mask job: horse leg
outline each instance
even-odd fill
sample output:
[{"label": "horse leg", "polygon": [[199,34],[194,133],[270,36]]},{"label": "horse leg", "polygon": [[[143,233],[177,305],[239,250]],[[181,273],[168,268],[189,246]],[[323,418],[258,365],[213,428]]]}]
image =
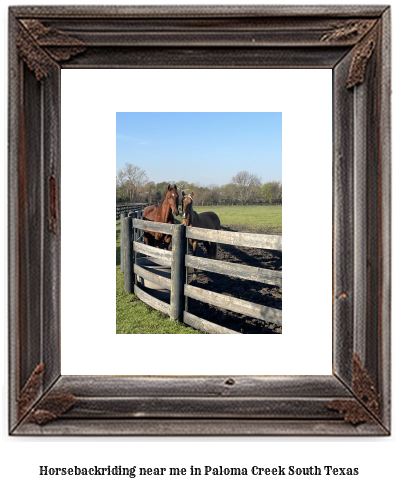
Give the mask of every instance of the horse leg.
[{"label": "horse leg", "polygon": [[166,235],[164,238],[164,249],[167,250],[168,250],[171,240],[172,236],[170,235]]},{"label": "horse leg", "polygon": [[217,258],[217,243],[211,243],[212,245],[212,258],[216,260]]},{"label": "horse leg", "polygon": [[155,247],[157,248],[161,248],[162,242],[162,234],[158,233],[155,233]]},{"label": "horse leg", "polygon": [[216,259],[217,251],[216,246],[217,248],[217,244],[212,242],[209,242],[209,249],[207,249],[208,253],[208,257],[211,259]]},{"label": "horse leg", "polygon": [[148,232],[144,232],[144,241],[145,245],[152,246],[154,246],[154,239],[153,235]]},{"label": "horse leg", "polygon": [[211,243],[207,241],[204,241],[203,243],[206,249],[208,257],[209,258],[211,259],[212,257],[211,251],[212,251],[211,247]]}]

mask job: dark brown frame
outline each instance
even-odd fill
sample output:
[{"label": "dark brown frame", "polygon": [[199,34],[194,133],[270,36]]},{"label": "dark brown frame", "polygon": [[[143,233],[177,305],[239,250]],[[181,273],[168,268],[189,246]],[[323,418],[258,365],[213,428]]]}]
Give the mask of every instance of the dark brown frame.
[{"label": "dark brown frame", "polygon": [[[387,435],[390,431],[390,9],[386,6],[356,6],[154,7],[42,7],[11,7],[9,11],[9,208],[9,432],[14,435]],[[331,376],[289,376],[125,377],[61,376],[60,371],[60,178],[60,69],[161,67],[224,68],[328,68],[333,70],[334,90],[333,368]]]}]

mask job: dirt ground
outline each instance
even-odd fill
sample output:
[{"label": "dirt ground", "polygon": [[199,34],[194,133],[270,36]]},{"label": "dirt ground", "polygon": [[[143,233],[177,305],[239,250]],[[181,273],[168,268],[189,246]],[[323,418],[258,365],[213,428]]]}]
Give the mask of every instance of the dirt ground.
[{"label": "dirt ground", "polygon": [[[205,271],[198,270],[195,273],[190,271],[188,280],[189,284],[194,286],[259,304],[278,309],[282,309],[282,289],[279,287]],[[282,327],[274,324],[239,314],[189,298],[188,303],[189,312],[212,322],[245,334],[282,334]],[[282,267],[282,252],[233,246],[232,245],[218,244],[218,260],[281,271]],[[207,257],[205,247],[201,244],[197,256],[202,257]],[[228,228],[224,230],[247,232],[243,227]],[[256,231],[260,233],[271,233],[266,231]]]}]

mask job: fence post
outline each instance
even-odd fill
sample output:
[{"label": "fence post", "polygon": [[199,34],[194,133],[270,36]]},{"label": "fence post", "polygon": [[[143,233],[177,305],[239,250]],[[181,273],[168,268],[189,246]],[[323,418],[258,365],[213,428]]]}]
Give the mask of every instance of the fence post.
[{"label": "fence post", "polygon": [[121,268],[122,274],[124,271],[124,225],[125,213],[121,213],[120,216],[120,240],[121,244],[120,249],[120,258]]},{"label": "fence post", "polygon": [[[136,264],[137,260],[137,254],[135,250],[133,248],[132,252],[132,256],[133,282],[133,286],[132,284],[133,290],[135,285],[137,285],[137,276],[134,272],[134,265]],[[132,236],[133,244],[133,246],[136,241],[137,243],[138,235],[138,230],[140,230],[133,227],[133,238]],[[136,220],[139,216],[139,212],[134,212],[134,213],[132,217],[132,222],[134,218]]]},{"label": "fence post", "polygon": [[129,293],[133,293],[133,259],[132,226],[132,217],[128,217],[124,219],[125,223],[124,228],[124,270],[124,283],[125,291]]},{"label": "fence post", "polygon": [[171,278],[170,312],[170,319],[175,320],[182,321],[184,306],[184,294],[185,268],[184,266],[185,262],[184,255],[185,231],[185,227],[182,223],[178,225],[175,225],[175,229],[172,238],[172,255]]}]

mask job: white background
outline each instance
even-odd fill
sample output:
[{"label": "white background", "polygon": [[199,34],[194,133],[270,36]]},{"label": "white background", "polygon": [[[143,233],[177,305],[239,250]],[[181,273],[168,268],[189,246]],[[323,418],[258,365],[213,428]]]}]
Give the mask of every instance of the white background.
[{"label": "white background", "polygon": [[[332,70],[189,70],[63,70],[61,79],[62,177],[61,302],[62,374],[139,375],[330,375],[332,363],[331,304],[332,124]],[[122,111],[148,111],[283,112],[283,171],[284,193],[283,216],[283,334],[276,336],[189,336],[115,335],[115,220],[114,216],[115,186],[115,114]],[[93,191],[98,197],[91,211],[82,215],[82,196],[93,196]],[[199,173],[197,179],[205,185],[210,177]],[[76,281],[82,273],[90,281]],[[171,174],[184,179],[175,168]],[[233,176],[226,171],[226,182]],[[307,216],[305,210],[311,210],[312,216]]]},{"label": "white background", "polygon": [[[99,490],[106,490],[115,485],[120,489],[156,489],[162,486],[171,486],[175,489],[202,489],[205,485],[214,488],[223,484],[233,489],[241,489],[245,486],[255,490],[274,489],[281,487],[315,490],[351,490],[355,488],[370,491],[377,488],[394,489],[398,487],[397,459],[399,448],[397,433],[397,364],[394,357],[392,369],[394,377],[392,437],[386,438],[256,438],[252,437],[232,438],[93,438],[10,438],[7,434],[7,368],[6,330],[2,336],[4,359],[2,366],[2,391],[1,470],[0,479],[4,489],[18,489],[23,487],[42,490],[87,489],[90,485]],[[334,465],[338,467],[358,467],[360,474],[356,477],[335,476],[293,477],[197,477],[130,479],[126,477],[94,478],[70,477],[64,478],[38,477],[39,464],[55,467],[109,465],[166,467],[194,465],[200,467],[205,465],[233,467],[270,466],[313,466]],[[398,291],[394,280],[392,296],[393,300],[393,353],[397,353],[397,334],[395,328],[398,312],[395,301]],[[2,6],[3,46],[3,69],[6,74],[6,46],[7,42],[6,25],[7,18],[6,5]],[[2,132],[4,161],[6,161],[6,109],[7,91],[4,83],[3,92],[3,118],[4,128]],[[394,53],[397,47],[395,29],[399,20],[394,8],[393,17]],[[4,225],[1,229],[6,230],[6,171],[4,171]],[[6,311],[6,280],[4,280],[3,310],[4,326],[7,322]],[[397,199],[393,192],[393,225],[397,220]],[[396,248],[398,230],[396,226],[393,231],[393,252]],[[397,104],[394,94],[394,114],[393,123],[395,128]],[[397,176],[394,168],[394,190],[398,188]],[[6,265],[6,239],[3,239],[4,255]],[[396,260],[394,255],[394,279],[397,275]],[[394,66],[393,79],[395,85],[397,70]],[[22,4],[27,3],[15,1],[11,4]],[[373,0],[373,4],[384,3]],[[394,146],[393,163],[396,154]],[[323,2],[308,2],[318,4]],[[217,4],[225,3],[221,0]]]}]

